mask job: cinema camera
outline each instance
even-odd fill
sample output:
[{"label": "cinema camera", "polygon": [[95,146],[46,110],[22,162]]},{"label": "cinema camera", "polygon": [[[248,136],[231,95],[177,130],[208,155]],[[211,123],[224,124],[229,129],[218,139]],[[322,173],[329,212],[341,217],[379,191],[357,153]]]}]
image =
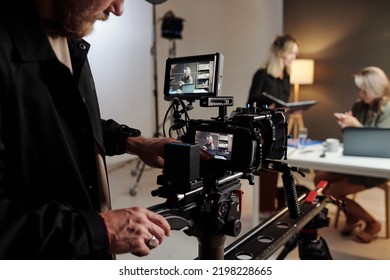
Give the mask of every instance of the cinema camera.
[{"label": "cinema camera", "polygon": [[[160,187],[152,192],[153,196],[167,198],[164,203],[149,208],[166,217],[173,230],[183,229],[186,234],[197,237],[199,242],[199,258],[212,259],[223,259],[225,236],[237,236],[241,230],[241,179],[248,179],[250,184],[254,185],[254,175],[258,175],[262,172],[281,172],[284,186],[287,207],[291,218],[300,217],[300,208],[292,171],[300,171],[282,162],[286,159],[287,145],[287,122],[283,109],[272,109],[249,106],[245,108],[236,108],[228,118],[226,114],[226,106],[233,106],[234,98],[221,96],[223,55],[219,53],[205,55],[174,58],[167,58],[164,91],[165,100],[173,101],[167,112],[172,112],[174,122],[170,130],[179,131],[181,142],[167,144],[165,148],[165,160],[164,173],[157,178],[157,182]],[[200,107],[219,107],[219,116],[208,120],[192,120],[187,116],[194,100],[199,100]],[[203,149],[214,157],[210,160],[201,160],[199,149]],[[190,68],[193,78],[185,77],[184,68]],[[190,83],[179,82],[186,80]],[[183,104],[188,101],[188,105]]]}]

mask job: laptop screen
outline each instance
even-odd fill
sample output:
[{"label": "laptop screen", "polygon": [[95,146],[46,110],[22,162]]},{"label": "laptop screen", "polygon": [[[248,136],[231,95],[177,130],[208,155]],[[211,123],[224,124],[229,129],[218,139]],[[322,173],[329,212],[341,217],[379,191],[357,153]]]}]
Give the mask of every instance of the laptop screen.
[{"label": "laptop screen", "polygon": [[377,157],[390,158],[390,128],[363,127],[358,128],[356,127],[347,127],[343,129],[343,141],[344,145],[343,154],[350,156],[356,156]]}]

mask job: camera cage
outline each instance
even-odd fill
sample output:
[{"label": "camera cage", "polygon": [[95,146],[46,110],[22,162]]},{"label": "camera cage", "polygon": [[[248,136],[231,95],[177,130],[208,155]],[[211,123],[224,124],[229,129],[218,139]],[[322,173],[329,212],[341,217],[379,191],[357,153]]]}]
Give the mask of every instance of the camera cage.
[{"label": "camera cage", "polygon": [[[286,159],[287,147],[287,121],[283,109],[263,109],[249,106],[245,108],[236,107],[229,118],[226,114],[226,107],[235,105],[233,97],[219,95],[222,87],[222,75],[223,55],[219,52],[212,54],[171,58],[167,58],[164,91],[165,99],[172,102],[165,115],[163,126],[164,137],[166,136],[165,127],[168,115],[171,111],[174,122],[169,130],[169,137],[174,137],[171,132],[176,131],[176,136],[184,143],[198,146],[206,150],[207,138],[213,138],[215,147],[206,151],[213,156],[213,160],[200,164],[201,176],[218,180],[227,173],[242,172],[242,179],[247,179],[253,184],[253,177],[262,171],[271,169],[269,160],[277,160]],[[210,71],[213,88],[210,92],[171,92],[173,69],[177,67],[182,68],[191,64],[201,65],[202,70],[204,65],[215,70]],[[191,120],[187,112],[193,108],[193,100],[199,100],[200,107],[219,107],[219,116],[206,120]],[[190,102],[185,106],[184,100]]]}]

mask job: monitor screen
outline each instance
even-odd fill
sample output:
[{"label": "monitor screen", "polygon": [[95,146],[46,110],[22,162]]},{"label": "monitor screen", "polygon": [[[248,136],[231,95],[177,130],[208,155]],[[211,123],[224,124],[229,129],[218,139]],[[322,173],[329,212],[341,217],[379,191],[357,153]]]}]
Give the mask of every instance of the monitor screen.
[{"label": "monitor screen", "polygon": [[220,96],[222,77],[222,66],[223,56],[219,53],[214,54],[194,56],[174,58],[168,58],[166,62],[166,70],[164,84],[164,100],[171,100],[177,98],[184,100],[195,100],[205,96],[210,97]]},{"label": "monitor screen", "polygon": [[195,142],[203,149],[214,156],[215,158],[225,160],[231,160],[232,152],[233,138],[233,134],[229,133],[212,132],[202,131],[196,131],[195,138]]}]

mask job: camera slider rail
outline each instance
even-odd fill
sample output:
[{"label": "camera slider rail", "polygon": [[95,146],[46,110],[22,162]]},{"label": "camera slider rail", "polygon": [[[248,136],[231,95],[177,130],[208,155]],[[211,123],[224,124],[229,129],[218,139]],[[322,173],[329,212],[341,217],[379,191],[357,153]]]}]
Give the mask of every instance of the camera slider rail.
[{"label": "camera slider rail", "polygon": [[304,195],[299,198],[299,202],[301,210],[301,215],[297,218],[291,218],[287,207],[282,209],[262,223],[257,226],[235,241],[225,248],[224,259],[229,260],[243,260],[250,259],[263,260],[268,259],[277,252],[277,250],[286,244],[290,240],[296,236],[300,231],[304,227],[325,208],[326,204],[330,202],[328,197],[324,196],[319,196],[311,202],[304,199]]}]

